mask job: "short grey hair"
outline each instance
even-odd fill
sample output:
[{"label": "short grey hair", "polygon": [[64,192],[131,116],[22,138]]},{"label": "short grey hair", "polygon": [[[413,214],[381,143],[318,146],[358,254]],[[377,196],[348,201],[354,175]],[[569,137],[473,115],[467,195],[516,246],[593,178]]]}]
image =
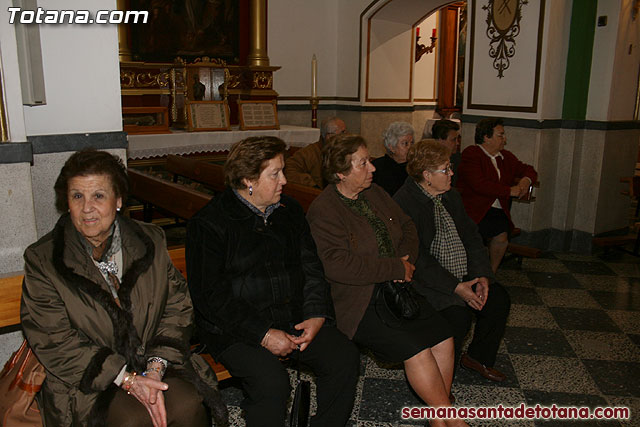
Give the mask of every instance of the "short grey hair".
[{"label": "short grey hair", "polygon": [[409,134],[414,135],[414,128],[408,123],[399,121],[391,123],[383,133],[384,144],[385,148],[389,151],[396,147],[399,139],[404,136]]},{"label": "short grey hair", "polygon": [[343,120],[336,116],[332,116],[323,120],[321,123],[321,134],[322,140],[325,140],[327,135],[336,133],[336,123],[337,121],[341,121]]}]

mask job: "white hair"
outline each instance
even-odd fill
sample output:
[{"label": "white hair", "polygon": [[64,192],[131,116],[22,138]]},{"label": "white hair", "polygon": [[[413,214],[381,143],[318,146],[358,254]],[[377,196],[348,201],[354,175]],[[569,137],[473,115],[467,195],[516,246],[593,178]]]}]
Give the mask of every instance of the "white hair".
[{"label": "white hair", "polygon": [[391,123],[383,133],[384,145],[386,149],[390,151],[395,148],[400,138],[406,135],[414,135],[414,129],[409,123],[400,121]]}]

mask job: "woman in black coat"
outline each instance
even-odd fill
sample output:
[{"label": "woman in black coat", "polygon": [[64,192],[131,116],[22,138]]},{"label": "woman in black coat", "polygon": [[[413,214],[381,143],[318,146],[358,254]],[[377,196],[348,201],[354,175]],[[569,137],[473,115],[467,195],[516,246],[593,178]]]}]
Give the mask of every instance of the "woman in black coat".
[{"label": "woman in black coat", "polygon": [[199,336],[217,360],[224,364],[233,376],[241,378],[247,396],[242,405],[248,426],[284,426],[286,403],[290,393],[289,377],[279,358],[290,357],[310,365],[317,374],[318,410],[310,425],[335,426],[344,425],[350,417],[358,374],[359,356],[357,349],[335,326],[335,316],[328,284],[302,209],[296,201],[281,194],[286,181],[283,174],[285,143],[274,137],[252,137],[237,143],[230,152],[225,165],[226,191],[214,199],[190,220],[188,227],[186,251],[188,282],[194,304]]},{"label": "woman in black coat", "polygon": [[467,353],[461,355],[461,364],[466,368],[475,370],[488,379],[495,381],[504,381],[505,375],[493,368],[500,341],[503,336],[510,307],[509,295],[503,287],[495,282],[486,248],[475,224],[466,213],[459,193],[451,187],[452,168],[449,159],[449,150],[437,141],[422,140],[409,150],[407,168],[409,177],[393,198],[413,220],[418,231],[420,242],[419,254],[413,278],[415,286],[453,327],[456,358],[460,357],[462,343],[471,326],[472,316],[477,316],[474,336]]}]

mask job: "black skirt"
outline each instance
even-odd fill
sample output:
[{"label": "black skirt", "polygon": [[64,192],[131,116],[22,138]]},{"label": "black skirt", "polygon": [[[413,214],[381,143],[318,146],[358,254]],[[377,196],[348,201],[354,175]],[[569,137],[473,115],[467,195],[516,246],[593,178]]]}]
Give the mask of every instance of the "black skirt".
[{"label": "black skirt", "polygon": [[478,225],[479,232],[485,241],[490,239],[504,232],[509,232],[509,221],[503,209],[500,209],[492,207],[485,215]]},{"label": "black skirt", "polygon": [[432,307],[424,297],[418,297],[421,308],[420,316],[414,320],[405,320],[401,322],[392,323],[388,321],[389,313],[381,313],[382,310],[389,310],[382,304],[376,304],[377,288],[381,285],[377,284],[367,308],[353,338],[354,342],[368,348],[379,358],[389,362],[401,362],[409,359],[424,350],[434,346],[452,336],[452,331],[446,320]]}]

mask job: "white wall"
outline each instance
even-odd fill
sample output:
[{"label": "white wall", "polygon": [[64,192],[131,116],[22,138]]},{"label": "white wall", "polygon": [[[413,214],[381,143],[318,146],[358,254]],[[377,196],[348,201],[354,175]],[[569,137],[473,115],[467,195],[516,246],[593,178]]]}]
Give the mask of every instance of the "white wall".
[{"label": "white wall", "polygon": [[[438,47],[438,43],[436,40],[436,46],[432,52],[424,54],[419,61],[414,63],[413,78],[413,99],[433,100],[437,97],[436,80],[437,68],[437,58],[439,54]],[[420,39],[419,43],[430,47],[431,41],[432,28],[437,28],[437,18],[438,14],[434,13],[424,20],[416,27],[420,29]]]},{"label": "white wall", "polygon": [[[498,70],[494,69],[494,58],[489,57],[490,40],[486,34],[487,28],[487,11],[481,9],[484,3],[477,0],[469,3],[468,13],[470,26],[467,53],[468,62],[471,60],[470,49],[474,49],[473,64],[467,67],[467,78],[465,82],[465,89],[467,93],[471,87],[471,104],[479,105],[472,111],[466,101],[470,98],[465,93],[465,113],[480,115],[495,115],[495,112],[487,113],[491,109],[483,109],[482,106],[519,107],[532,107],[535,91],[536,63],[538,48],[538,31],[541,0],[531,0],[523,5],[521,1],[522,18],[520,22],[520,32],[515,39],[515,55],[509,59],[509,67],[503,71],[503,78],[498,78]],[[536,113],[499,113],[505,116],[540,118],[540,106]],[[471,19],[473,14],[472,9],[475,5],[475,23]]]},{"label": "white wall", "polygon": [[608,120],[614,121],[619,120],[632,120],[634,111],[638,86],[638,72],[640,72],[640,14],[634,22],[632,18],[632,0],[623,0],[620,10],[618,32],[613,69],[616,77],[612,82],[608,116]]},{"label": "white wall", "polygon": [[597,16],[608,16],[608,25],[601,27],[596,26],[595,29],[589,91],[586,119],[591,120],[605,121],[608,117],[609,106],[613,73],[613,67],[616,50],[616,44],[618,33],[618,18],[620,11],[620,0],[611,0],[607,1],[598,1],[597,10]]},{"label": "white wall", "polygon": [[[104,24],[66,24],[62,25],[40,24],[40,30],[47,105],[33,107],[25,106],[24,112],[27,135],[86,133],[122,130],[117,33],[117,26]],[[44,9],[69,10],[112,10],[116,9],[116,0],[39,0],[38,5]]]},{"label": "white wall", "polygon": [[[373,0],[338,0],[338,29],[337,50],[336,54],[337,58],[337,95],[341,97],[358,97],[359,81],[360,59],[361,46],[360,45],[360,15]],[[364,26],[363,31],[366,38],[366,26]]]},{"label": "white wall", "polygon": [[407,102],[411,101],[410,84],[411,69],[413,64],[412,55],[412,26],[405,23],[376,19],[372,19],[369,50],[367,100],[376,100],[387,99],[391,101],[403,101]]},{"label": "white wall", "polygon": [[26,132],[24,122],[24,117],[22,107],[22,98],[20,82],[20,74],[18,65],[15,30],[14,25],[9,24],[9,14],[7,8],[0,7],[0,55],[2,75],[3,91],[5,106],[9,128],[9,139],[13,142],[22,142],[26,141]]},{"label": "white wall", "polygon": [[570,29],[572,6],[572,0],[556,0],[545,2],[545,15],[543,45],[543,54],[541,60],[540,82],[541,88],[539,102],[539,117],[545,119],[556,119],[562,117],[564,94],[564,88],[570,33]]},{"label": "white wall", "polygon": [[268,4],[268,53],[271,65],[283,67],[274,74],[274,89],[282,96],[311,96],[311,60],[314,52],[318,61],[318,96],[336,96],[337,55],[338,23],[335,18],[338,11],[338,0],[324,0],[320,2],[311,0],[294,1],[284,0],[270,0]]}]

